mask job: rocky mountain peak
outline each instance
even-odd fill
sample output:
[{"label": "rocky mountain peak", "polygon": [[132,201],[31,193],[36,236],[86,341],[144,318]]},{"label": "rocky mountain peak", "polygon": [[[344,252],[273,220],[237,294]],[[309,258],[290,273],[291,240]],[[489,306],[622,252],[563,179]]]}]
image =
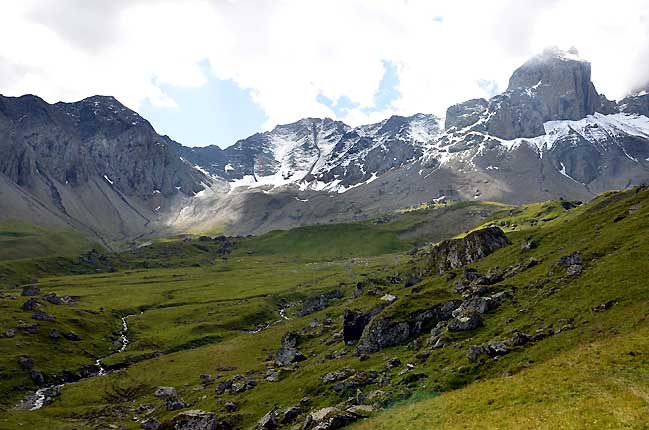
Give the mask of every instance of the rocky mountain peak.
[{"label": "rocky mountain peak", "polygon": [[543,124],[548,121],[561,120],[578,120],[597,112],[611,110],[608,104],[603,105],[604,99],[600,97],[591,81],[591,68],[590,63],[579,58],[577,51],[573,48],[567,52],[554,48],[549,48],[527,61],[512,73],[506,92],[493,97],[488,101],[481,99],[476,99],[452,106],[447,110],[446,127],[457,130],[471,126],[478,132],[502,139],[529,138],[544,134]]}]

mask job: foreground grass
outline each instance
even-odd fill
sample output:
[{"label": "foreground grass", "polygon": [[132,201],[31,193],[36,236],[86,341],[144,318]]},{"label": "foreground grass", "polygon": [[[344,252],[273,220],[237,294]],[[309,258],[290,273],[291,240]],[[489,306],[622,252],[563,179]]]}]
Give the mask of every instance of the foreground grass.
[{"label": "foreground grass", "polygon": [[615,336],[605,340],[579,346],[552,359],[524,370],[512,376],[499,377],[472,384],[467,387],[417,402],[397,406],[353,427],[360,430],[404,429],[411,430],[426,428],[455,429],[479,428],[484,429],[524,428],[529,429],[649,429],[649,329],[644,321],[643,326],[628,334]]}]

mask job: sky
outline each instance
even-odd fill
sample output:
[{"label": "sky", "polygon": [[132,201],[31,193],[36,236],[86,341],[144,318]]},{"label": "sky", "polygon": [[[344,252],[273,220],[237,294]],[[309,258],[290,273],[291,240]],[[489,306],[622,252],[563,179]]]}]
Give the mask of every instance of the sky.
[{"label": "sky", "polygon": [[582,58],[592,62],[592,78],[599,92],[617,100],[649,82],[649,0],[182,0],[4,0],[0,2],[0,41],[0,93],[7,96],[35,94],[50,102],[79,100],[95,94],[111,95],[149,120],[157,130],[188,146],[218,145],[225,147],[256,132],[306,117],[331,117],[356,125],[379,121],[394,114],[432,113],[443,117],[447,106],[472,98],[489,97],[505,89],[512,70],[546,47],[577,48]]}]

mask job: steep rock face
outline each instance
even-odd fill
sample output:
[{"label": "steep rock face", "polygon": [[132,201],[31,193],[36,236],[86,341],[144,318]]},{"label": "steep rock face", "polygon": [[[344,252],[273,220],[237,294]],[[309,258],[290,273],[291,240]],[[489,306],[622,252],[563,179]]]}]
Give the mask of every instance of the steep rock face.
[{"label": "steep rock face", "polygon": [[591,81],[591,68],[589,63],[578,58],[576,51],[563,52],[557,49],[548,49],[541,54],[532,58],[515,71],[510,78],[507,90],[487,101],[483,99],[475,99],[450,107],[447,112],[446,128],[457,131],[470,126],[477,132],[508,140],[524,137],[534,137],[544,134],[543,124],[548,121],[557,120],[579,120],[602,109],[602,100]]},{"label": "steep rock face", "polygon": [[75,103],[58,103],[51,106],[36,96],[25,96],[17,98],[0,97],[0,135],[1,171],[20,186],[34,187],[37,175],[73,187],[87,183],[92,178],[102,178],[126,195],[149,199],[156,191],[170,197],[179,190],[185,194],[190,195],[203,189],[201,182],[208,180],[197,171],[181,161],[165,139],[157,135],[148,122],[110,97],[94,96]]},{"label": "steep rock face", "polygon": [[193,196],[212,180],[180,158],[174,149],[176,143],[165,137],[157,135],[149,123],[111,97],[94,96],[75,103],[59,103],[52,105],[35,96],[28,95],[20,97],[0,97],[0,187],[3,197],[0,219],[19,218],[45,225],[80,230],[107,246],[153,232],[156,214],[175,198]]},{"label": "steep rock face", "polygon": [[639,115],[643,115],[649,117],[649,87],[646,89],[638,92],[632,95],[627,97],[620,101],[619,106],[621,112],[630,113]]},{"label": "steep rock face", "polygon": [[297,184],[300,188],[317,191],[342,191],[374,179],[380,174],[420,157],[426,144],[433,140],[440,132],[439,119],[432,115],[417,114],[409,117],[393,116],[378,123],[353,128],[341,122],[329,119],[305,118],[294,123],[276,126],[272,131],[256,134],[239,141],[224,150],[216,147],[198,148],[178,148],[179,153],[194,164],[214,175],[232,182],[234,186],[261,186],[266,185],[275,187],[290,184]]},{"label": "steep rock face", "polygon": [[[389,170],[400,166],[421,156],[426,145],[440,134],[439,119],[433,115],[417,114],[409,117],[393,116],[378,123],[358,127],[345,134],[340,140],[329,156],[314,171],[312,176],[315,182],[310,188],[319,188],[319,184],[334,184],[341,187],[348,187],[372,180]],[[306,180],[311,181],[311,177]]]}]

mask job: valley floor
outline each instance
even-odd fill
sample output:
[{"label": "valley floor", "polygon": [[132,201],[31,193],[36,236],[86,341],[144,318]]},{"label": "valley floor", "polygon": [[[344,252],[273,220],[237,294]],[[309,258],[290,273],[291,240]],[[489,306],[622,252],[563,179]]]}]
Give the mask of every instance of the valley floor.
[{"label": "valley floor", "polygon": [[[0,394],[0,428],[5,429],[188,428],[179,417],[188,410],[202,410],[215,428],[301,428],[333,429],[348,425],[358,429],[481,428],[613,428],[648,429],[649,417],[649,294],[646,259],[649,252],[649,189],[604,194],[585,206],[559,200],[517,207],[463,205],[458,208],[431,208],[373,222],[333,226],[315,226],[251,238],[199,238],[162,241],[124,254],[85,253],[84,257],[3,261],[0,269],[6,284],[0,288]],[[481,232],[490,225],[504,229],[511,244],[439,271],[441,251],[469,256],[471,235],[436,246],[443,238],[464,237],[462,230]],[[63,384],[59,392],[51,392],[42,408],[32,411],[14,408],[40,386]],[[459,217],[453,210],[472,215],[455,231],[439,216]],[[335,419],[316,412],[334,406]],[[97,359],[107,373],[99,374]],[[32,275],[38,282],[25,284]]]}]

